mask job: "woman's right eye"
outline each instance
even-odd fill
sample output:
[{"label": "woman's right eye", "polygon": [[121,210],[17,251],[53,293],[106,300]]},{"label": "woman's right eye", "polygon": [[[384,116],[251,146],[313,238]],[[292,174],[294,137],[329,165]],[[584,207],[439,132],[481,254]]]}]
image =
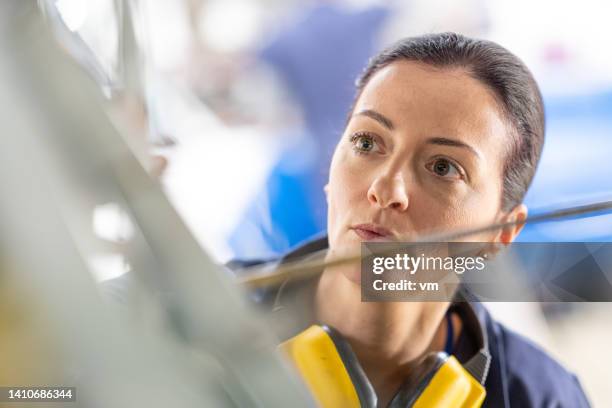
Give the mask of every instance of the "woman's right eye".
[{"label": "woman's right eye", "polygon": [[375,140],[375,136],[365,133],[356,133],[351,136],[350,140],[353,146],[354,152],[361,154],[368,154],[378,149],[378,144]]}]

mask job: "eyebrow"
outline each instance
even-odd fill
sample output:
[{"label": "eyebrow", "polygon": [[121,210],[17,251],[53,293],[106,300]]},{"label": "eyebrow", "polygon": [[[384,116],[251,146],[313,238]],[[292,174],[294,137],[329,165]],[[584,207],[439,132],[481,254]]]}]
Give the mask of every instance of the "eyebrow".
[{"label": "eyebrow", "polygon": [[389,130],[394,130],[394,125],[392,121],[388,118],[382,114],[376,111],[369,109],[365,109],[360,111],[352,116],[365,116],[375,120]]},{"label": "eyebrow", "polygon": [[434,137],[427,140],[427,143],[437,145],[456,147],[460,148],[464,148],[470,151],[475,155],[480,158],[482,156],[471,146],[463,142],[457,140],[444,137]]},{"label": "eyebrow", "polygon": [[[482,156],[470,145],[455,139],[444,137],[433,137],[429,139],[428,138],[427,143],[431,144],[438,145],[462,148],[467,149],[479,158]],[[389,130],[394,130],[395,126],[391,120],[382,114],[374,110],[368,109],[364,109],[353,115],[354,116],[365,116],[375,120],[381,124]]]}]

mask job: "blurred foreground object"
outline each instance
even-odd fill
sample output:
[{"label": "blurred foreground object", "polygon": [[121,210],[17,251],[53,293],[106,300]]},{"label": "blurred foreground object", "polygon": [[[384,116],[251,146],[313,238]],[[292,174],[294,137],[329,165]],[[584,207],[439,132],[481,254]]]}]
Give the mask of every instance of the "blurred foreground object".
[{"label": "blurred foreground object", "polygon": [[[0,385],[21,387],[58,385],[76,387],[76,406],[132,407],[243,406],[308,406],[309,398],[274,354],[274,344],[260,318],[248,309],[246,302],[193,239],[155,181],[151,179],[106,115],[104,99],[95,83],[53,41],[34,0],[19,0],[0,3],[0,79],[3,91],[0,95],[1,117],[4,135],[0,140],[0,327],[3,336],[0,345]],[[133,233],[126,235],[126,256],[137,284],[124,309],[105,304],[88,269],[87,259],[103,245],[94,235],[90,220],[94,206],[110,202],[117,203],[134,222]]]}]

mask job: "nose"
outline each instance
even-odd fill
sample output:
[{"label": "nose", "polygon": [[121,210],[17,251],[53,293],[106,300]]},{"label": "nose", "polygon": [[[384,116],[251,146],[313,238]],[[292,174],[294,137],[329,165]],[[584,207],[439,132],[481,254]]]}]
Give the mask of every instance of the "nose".
[{"label": "nose", "polygon": [[393,175],[386,175],[375,179],[367,192],[368,200],[371,204],[384,208],[389,208],[400,211],[406,211],[409,204],[409,198],[406,189],[406,184],[402,175],[398,173]]}]

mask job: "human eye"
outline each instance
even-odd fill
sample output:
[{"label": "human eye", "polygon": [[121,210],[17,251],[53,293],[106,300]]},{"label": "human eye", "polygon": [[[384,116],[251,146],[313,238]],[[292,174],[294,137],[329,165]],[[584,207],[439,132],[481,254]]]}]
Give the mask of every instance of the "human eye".
[{"label": "human eye", "polygon": [[380,151],[380,145],[378,141],[376,136],[370,133],[366,132],[358,132],[351,135],[349,139],[352,145],[354,151],[359,154],[368,154],[374,152]]},{"label": "human eye", "polygon": [[426,167],[429,171],[433,173],[437,176],[445,179],[452,180],[459,180],[465,178],[465,173],[461,166],[448,159],[444,158],[436,158],[428,163]]}]

